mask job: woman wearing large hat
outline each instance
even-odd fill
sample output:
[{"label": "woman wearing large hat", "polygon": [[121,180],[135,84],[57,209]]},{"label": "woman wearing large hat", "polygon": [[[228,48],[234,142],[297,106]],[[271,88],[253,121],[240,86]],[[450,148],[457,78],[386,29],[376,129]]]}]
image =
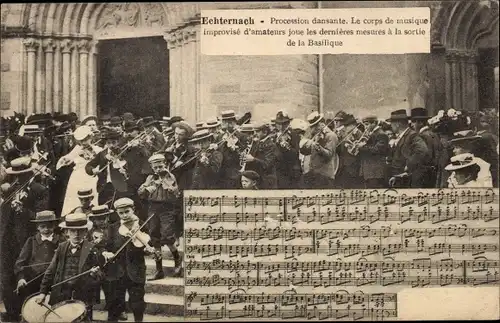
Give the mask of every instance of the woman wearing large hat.
[{"label": "woman wearing large hat", "polygon": [[[77,143],[70,153],[60,158],[55,169],[59,169],[63,167],[68,167],[72,169],[72,171],[68,181],[64,202],[61,214],[65,215],[80,205],[77,192],[81,188],[87,188],[92,189],[95,193],[97,182],[97,177],[93,177],[88,175],[85,170],[86,164],[95,157],[98,153],[102,151],[101,147],[92,144],[93,137],[93,133],[91,128],[87,126],[79,126],[72,135]],[[97,196],[92,200],[92,204],[97,205]]]},{"label": "woman wearing large hat", "polygon": [[491,176],[487,177],[481,176],[481,170],[485,168],[478,164],[484,162],[468,152],[451,157],[449,166],[448,164],[445,169],[452,172],[452,173],[448,180],[449,188],[489,188],[493,187],[491,179]]}]

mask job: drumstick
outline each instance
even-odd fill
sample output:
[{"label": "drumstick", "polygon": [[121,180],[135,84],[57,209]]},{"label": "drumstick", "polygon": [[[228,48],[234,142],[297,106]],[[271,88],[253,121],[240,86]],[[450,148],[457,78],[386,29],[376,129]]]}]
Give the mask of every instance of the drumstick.
[{"label": "drumstick", "polygon": [[[46,273],[44,272],[43,272],[37,276],[26,283],[26,285],[20,287],[22,287],[26,286],[36,280],[40,277],[44,275]],[[14,294],[15,292],[16,294],[19,292],[19,288],[17,288],[14,290]]]},{"label": "drumstick", "polygon": [[63,318],[54,311],[49,306],[42,302],[42,303],[39,304],[39,305],[44,307],[48,309],[51,312],[60,318]]}]

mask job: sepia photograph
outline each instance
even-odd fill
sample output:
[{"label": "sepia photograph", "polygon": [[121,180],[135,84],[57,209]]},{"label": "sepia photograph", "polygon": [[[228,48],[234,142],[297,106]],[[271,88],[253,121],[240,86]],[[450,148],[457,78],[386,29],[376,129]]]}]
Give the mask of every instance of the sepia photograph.
[{"label": "sepia photograph", "polygon": [[0,322],[154,322],[262,320],[403,320],[500,319],[499,182],[499,0],[408,1],[294,1],[71,3],[6,3],[1,5],[0,157]]}]

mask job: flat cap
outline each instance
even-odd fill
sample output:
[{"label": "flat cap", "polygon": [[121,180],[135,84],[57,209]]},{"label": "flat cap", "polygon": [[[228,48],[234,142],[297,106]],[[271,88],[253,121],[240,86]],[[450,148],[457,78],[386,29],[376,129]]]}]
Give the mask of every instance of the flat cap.
[{"label": "flat cap", "polygon": [[134,203],[132,199],[128,198],[121,198],[117,200],[116,200],[113,205],[115,209],[117,209],[127,207],[133,207],[134,205]]}]

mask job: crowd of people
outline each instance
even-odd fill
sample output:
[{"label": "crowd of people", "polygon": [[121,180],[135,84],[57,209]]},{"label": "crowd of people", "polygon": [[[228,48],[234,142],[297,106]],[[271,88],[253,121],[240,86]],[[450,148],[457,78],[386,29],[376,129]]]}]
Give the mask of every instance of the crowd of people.
[{"label": "crowd of people", "polygon": [[239,116],[232,110],[222,111],[220,116],[192,125],[179,116],[156,118],[150,117],[136,118],[132,113],[106,118],[88,116],[79,120],[76,114],[39,114],[26,117],[20,114],[2,119],[0,178],[1,219],[0,238],[2,295],[9,320],[18,321],[23,300],[38,291],[37,302],[44,302],[50,292],[50,304],[70,298],[81,299],[86,305],[89,318],[101,288],[104,292],[110,322],[125,318],[125,291],[129,292],[129,305],[136,321],[142,321],[144,311],[145,255],[152,255],[156,262],[156,271],[150,280],[165,278],[162,263],[162,246],[170,251],[176,264],[172,275],[181,276],[182,260],[178,248],[183,229],[183,191],[190,189],[338,189],[498,187],[498,112],[473,112],[442,110],[432,117],[425,108],[413,108],[408,115],[406,110],[393,111],[385,121],[371,115],[360,120],[343,110],[327,117],[314,111],[304,119],[293,118],[284,111],[277,111],[275,119],[269,121],[253,120],[250,113]]}]

